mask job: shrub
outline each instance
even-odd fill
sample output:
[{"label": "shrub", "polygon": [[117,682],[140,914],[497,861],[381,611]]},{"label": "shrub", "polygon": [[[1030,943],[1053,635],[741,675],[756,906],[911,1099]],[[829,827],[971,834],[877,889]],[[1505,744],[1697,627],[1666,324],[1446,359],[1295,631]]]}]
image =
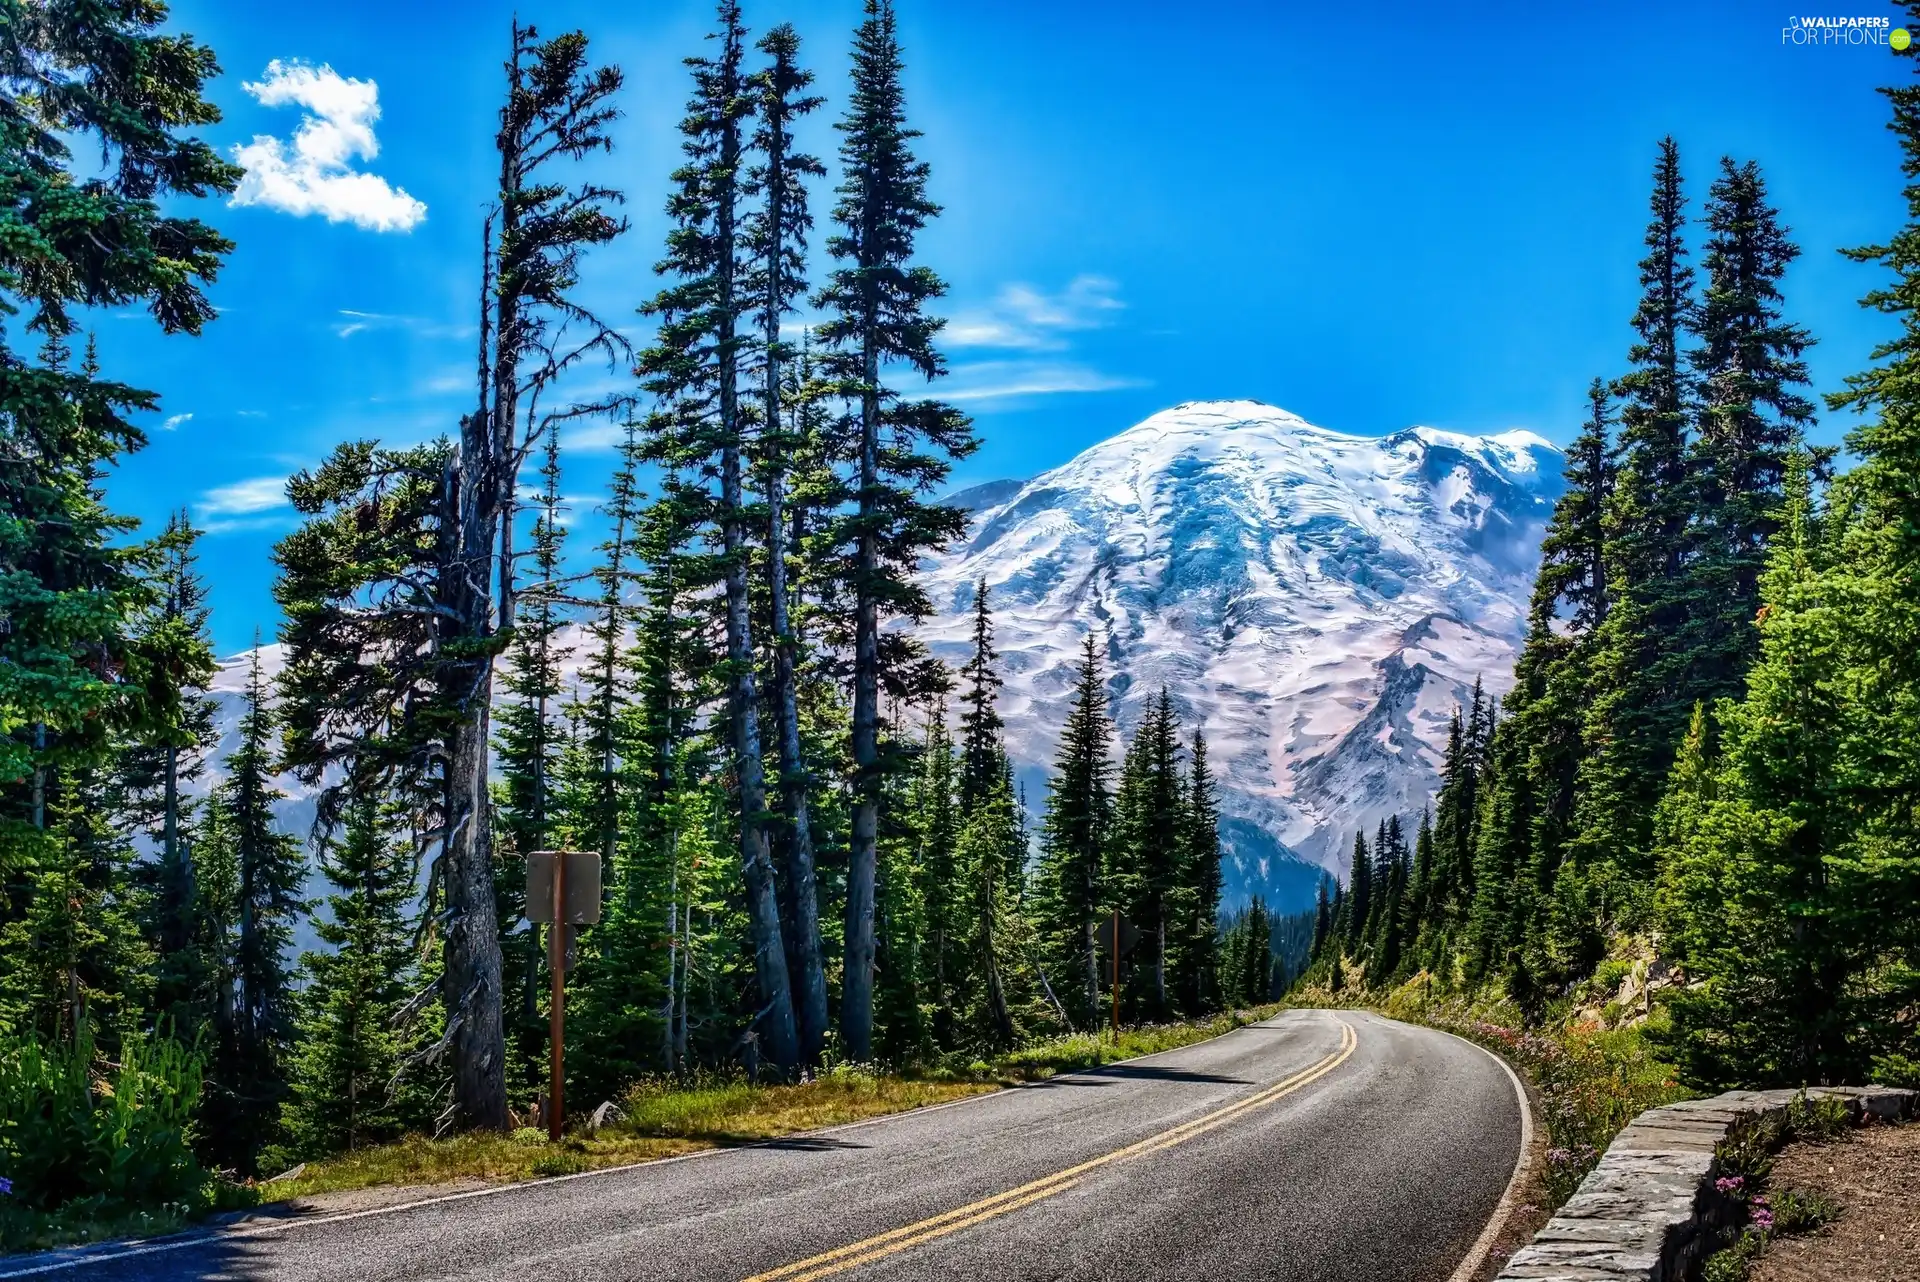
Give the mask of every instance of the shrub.
[{"label": "shrub", "polygon": [[1842,1208],[1834,1198],[1817,1190],[1789,1189],[1780,1193],[1772,1199],[1771,1207],[1774,1233],[1784,1235],[1798,1234],[1810,1232],[1838,1219]]},{"label": "shrub", "polygon": [[0,1040],[0,1175],[10,1181],[16,1205],[50,1211],[87,1198],[107,1209],[203,1200],[209,1178],[190,1151],[188,1130],[201,1090],[200,1056],[170,1039],[128,1040],[110,1077],[94,1081],[92,1038],[85,1031],[71,1047],[44,1047],[30,1037]]}]

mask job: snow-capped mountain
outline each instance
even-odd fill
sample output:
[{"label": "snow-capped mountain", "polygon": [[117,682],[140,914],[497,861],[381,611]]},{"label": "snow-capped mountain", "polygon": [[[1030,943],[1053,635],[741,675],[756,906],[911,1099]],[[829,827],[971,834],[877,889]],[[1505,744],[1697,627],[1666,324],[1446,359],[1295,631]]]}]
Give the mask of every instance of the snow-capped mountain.
[{"label": "snow-capped mountain", "polygon": [[1002,704],[1011,755],[1037,811],[1086,633],[1101,638],[1117,720],[1128,733],[1161,685],[1169,688],[1186,727],[1202,727],[1222,790],[1227,904],[1243,903],[1256,891],[1285,911],[1308,905],[1321,869],[1342,870],[1353,833],[1391,814],[1416,815],[1436,790],[1449,717],[1480,677],[1495,695],[1508,688],[1544,526],[1563,484],[1561,451],[1530,431],[1473,436],[1416,427],[1376,439],[1331,431],[1264,403],[1194,402],[1161,412],[1025,484],[998,482],[953,496],[975,513],[967,540],[927,566],[924,578],[939,614],[921,628],[934,653],[956,664],[969,652],[974,582],[987,580],[1005,683]]},{"label": "snow-capped mountain", "polygon": [[[1508,687],[1544,524],[1562,487],[1560,451],[1525,430],[1480,437],[1416,427],[1377,439],[1332,432],[1271,406],[1234,400],[1185,404],[1155,415],[1030,482],[996,481],[948,496],[975,515],[967,539],[923,569],[938,614],[921,628],[933,651],[957,666],[969,653],[973,583],[985,577],[995,618],[1009,750],[1037,814],[1085,634],[1101,638],[1118,723],[1129,734],[1148,699],[1166,684],[1187,728],[1203,727],[1222,792],[1227,904],[1237,906],[1257,891],[1283,911],[1309,904],[1322,868],[1343,871],[1352,833],[1392,813],[1415,815],[1433,794],[1449,716],[1480,676],[1496,695]],[[208,791],[237,743],[252,654],[227,658],[212,685],[219,741],[193,794]],[[307,835],[314,816],[313,790],[280,776],[287,797],[276,808],[284,830]],[[284,663],[284,646],[267,644],[258,653],[269,689]]]}]

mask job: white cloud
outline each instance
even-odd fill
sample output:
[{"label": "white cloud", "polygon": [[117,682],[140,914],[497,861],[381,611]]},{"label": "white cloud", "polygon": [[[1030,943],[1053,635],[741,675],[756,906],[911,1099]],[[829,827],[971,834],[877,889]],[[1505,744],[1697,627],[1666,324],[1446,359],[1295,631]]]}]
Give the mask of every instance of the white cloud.
[{"label": "white cloud", "polygon": [[1116,377],[1077,364],[1028,361],[988,361],[954,367],[950,377],[935,386],[929,394],[945,401],[972,402],[1067,393],[1091,393],[1143,386],[1140,380]]},{"label": "white cloud", "polygon": [[1004,287],[991,308],[963,311],[950,320],[940,334],[944,344],[951,347],[985,347],[1048,351],[1065,349],[1062,332],[1097,328],[1107,323],[1111,313],[1126,306],[1115,295],[1117,283],[1101,276],[1085,274],[1075,277],[1063,291],[1050,295],[1019,281]]},{"label": "white cloud", "polygon": [[261,205],[298,216],[318,213],[331,222],[347,222],[372,231],[408,231],[425,218],[426,205],[375,174],[354,169],[354,160],[370,161],[379,154],[373,126],[380,116],[376,82],[342,77],[329,66],[275,59],[268,63],[263,81],[242,83],[245,90],[266,107],[299,106],[305,111],[290,143],[272,135],[256,135],[250,143],[234,147],[233,156],[247,171],[230,202],[235,205]]},{"label": "white cloud", "polygon": [[201,497],[198,506],[201,516],[228,516],[254,514],[286,505],[285,489],[287,477],[281,476],[264,476],[241,481],[207,490]]},{"label": "white cloud", "polygon": [[195,415],[191,412],[186,412],[167,417],[162,424],[162,430],[169,431],[175,431],[183,424],[192,420]]}]

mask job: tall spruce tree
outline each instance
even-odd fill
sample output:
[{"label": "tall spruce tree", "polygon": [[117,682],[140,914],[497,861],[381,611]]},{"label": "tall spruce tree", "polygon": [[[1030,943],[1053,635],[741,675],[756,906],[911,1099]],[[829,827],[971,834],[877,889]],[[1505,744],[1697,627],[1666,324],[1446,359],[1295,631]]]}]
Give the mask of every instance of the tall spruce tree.
[{"label": "tall spruce tree", "polygon": [[827,995],[819,918],[819,894],[810,794],[813,785],[803,745],[798,671],[802,656],[794,577],[801,548],[794,546],[793,521],[804,521],[805,496],[788,507],[797,457],[808,449],[801,405],[789,405],[790,367],[799,372],[792,345],[782,337],[781,327],[805,293],[807,237],[812,227],[806,181],[825,176],[824,165],[794,144],[793,127],[823,104],[824,98],[810,93],[814,74],[799,65],[800,39],[792,27],[784,24],[769,31],[756,47],[772,61],[752,78],[758,124],[751,146],[756,159],[748,174],[748,190],[760,203],[746,218],[742,234],[749,259],[743,285],[760,327],[757,350],[761,425],[758,451],[766,512],[765,555],[772,656],[767,695],[775,723],[784,860],[791,901],[790,955],[800,1060],[808,1066],[818,1061],[828,1029]]},{"label": "tall spruce tree", "polygon": [[1101,975],[1095,932],[1109,895],[1102,876],[1113,813],[1111,744],[1112,728],[1107,713],[1107,696],[1094,637],[1090,633],[1084,640],[1074,693],[1049,781],[1048,804],[1042,827],[1036,915],[1055,974],[1062,975],[1063,1001],[1077,1024],[1096,1021],[1100,1010]]},{"label": "tall spruce tree", "polygon": [[1157,1021],[1170,1017],[1175,993],[1169,985],[1169,948],[1176,948],[1187,917],[1185,866],[1187,820],[1178,753],[1178,723],[1169,691],[1164,687],[1150,703],[1125,756],[1116,803],[1113,838],[1106,853],[1110,898],[1146,937],[1135,961],[1150,962],[1150,968],[1136,972],[1132,997],[1135,1007]]},{"label": "tall spruce tree", "polygon": [[1800,251],[1787,238],[1757,165],[1724,159],[1709,194],[1704,220],[1708,235],[1702,259],[1706,280],[1698,316],[1699,346],[1691,355],[1701,402],[1693,455],[1696,515],[1689,575],[1690,668],[1684,695],[1708,703],[1738,694],[1760,644],[1753,624],[1770,542],[1783,520],[1786,465],[1813,419],[1813,404],[1797,390],[1810,380],[1802,355],[1813,342],[1805,330],[1784,320],[1779,282]]},{"label": "tall spruce tree", "polygon": [[958,800],[961,813],[969,816],[1004,789],[1007,765],[1003,743],[1003,722],[996,707],[996,695],[1003,682],[996,668],[998,654],[993,645],[993,626],[986,581],[982,578],[976,585],[973,603],[973,650],[961,673],[963,682]]},{"label": "tall spruce tree", "polygon": [[1190,1013],[1214,1009],[1219,1001],[1218,922],[1222,884],[1218,792],[1208,759],[1205,735],[1196,727],[1191,743],[1181,839],[1182,902],[1186,920],[1179,938],[1177,990],[1183,1007]]},{"label": "tall spruce tree", "polygon": [[213,794],[211,804],[222,812],[221,832],[232,848],[237,893],[232,965],[235,1015],[229,1054],[215,1059],[210,1103],[218,1099],[218,1126],[208,1125],[208,1133],[242,1170],[252,1171],[262,1148],[279,1136],[280,1112],[287,1096],[295,1031],[294,977],[290,952],[295,929],[304,914],[305,852],[298,836],[280,831],[274,806],[285,798],[272,780],[272,750],[279,723],[270,702],[257,644],[252,657],[237,746],[225,764],[227,776]]},{"label": "tall spruce tree", "polygon": [[906,125],[901,55],[892,0],[869,0],[853,46],[852,88],[846,114],[840,122],[842,179],[833,216],[838,229],[827,245],[837,264],[814,302],[828,316],[819,328],[825,371],[849,405],[841,431],[855,477],[852,512],[839,526],[851,564],[853,698],[851,739],[854,795],[847,881],[841,1029],[849,1054],[865,1059],[871,1049],[874,886],[884,765],[880,752],[880,698],[883,679],[882,616],[924,617],[930,607],[913,577],[921,556],[965,532],[965,514],[925,499],[948,475],[949,460],[966,456],[976,446],[966,417],[938,401],[907,401],[885,383],[884,370],[903,365],[931,381],[946,368],[933,342],[940,325],[925,309],[946,288],[931,269],[912,263],[916,235],[939,209],[927,196],[928,167],[911,152],[916,132]]},{"label": "tall spruce tree", "polygon": [[1687,622],[1685,571],[1693,493],[1688,454],[1689,424],[1695,414],[1696,390],[1686,348],[1697,314],[1693,272],[1683,240],[1687,217],[1677,145],[1669,137],[1660,144],[1640,278],[1644,293],[1632,321],[1638,338],[1629,352],[1633,370],[1615,382],[1613,390],[1620,399],[1620,466],[1605,519],[1610,606],[1596,644],[1594,695],[1586,721],[1587,753],[1580,767],[1576,808],[1576,854],[1585,862],[1601,861],[1638,878],[1648,871],[1645,853],[1654,802],[1692,703],[1684,697],[1686,659],[1676,642]]},{"label": "tall spruce tree", "polygon": [[754,534],[744,488],[748,444],[746,407],[741,400],[742,354],[750,339],[742,323],[756,303],[746,281],[745,196],[747,145],[745,122],[758,105],[743,67],[745,32],[734,0],[721,0],[716,56],[689,58],[695,88],[681,125],[685,163],[676,172],[668,211],[674,222],[659,270],[671,281],[643,310],[660,321],[656,343],[641,356],[643,386],[670,409],[653,420],[667,431],[649,447],[654,457],[713,480],[713,487],[688,486],[687,495],[702,502],[701,519],[711,526],[716,541],[726,640],[725,711],[738,804],[737,827],[763,1013],[757,1023],[763,1051],[779,1073],[792,1073],[801,1059],[775,873],[770,852],[759,695],[749,595],[750,551]]},{"label": "tall spruce tree", "polygon": [[146,730],[121,755],[121,767],[130,801],[130,816],[156,841],[155,857],[138,868],[146,895],[147,935],[156,955],[154,1016],[177,1036],[191,1041],[211,1016],[207,958],[193,946],[196,890],[190,840],[196,804],[182,788],[202,777],[206,754],[215,741],[213,700],[205,692],[214,672],[206,587],[198,571],[196,546],[199,534],[184,511],[173,515],[157,543],[151,596],[136,625],[131,644],[143,657]]}]

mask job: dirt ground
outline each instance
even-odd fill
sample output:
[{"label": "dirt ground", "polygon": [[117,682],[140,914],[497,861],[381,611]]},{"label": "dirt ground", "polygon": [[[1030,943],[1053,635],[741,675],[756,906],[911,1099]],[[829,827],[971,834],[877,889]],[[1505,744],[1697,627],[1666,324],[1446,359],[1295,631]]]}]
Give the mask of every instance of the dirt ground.
[{"label": "dirt ground", "polygon": [[1776,1156],[1770,1182],[1773,1193],[1797,1187],[1825,1191],[1842,1205],[1840,1220],[1810,1235],[1774,1240],[1751,1273],[1751,1282],[1920,1282],[1920,1123],[1901,1126],[1868,1126],[1829,1143],[1793,1143]]}]

